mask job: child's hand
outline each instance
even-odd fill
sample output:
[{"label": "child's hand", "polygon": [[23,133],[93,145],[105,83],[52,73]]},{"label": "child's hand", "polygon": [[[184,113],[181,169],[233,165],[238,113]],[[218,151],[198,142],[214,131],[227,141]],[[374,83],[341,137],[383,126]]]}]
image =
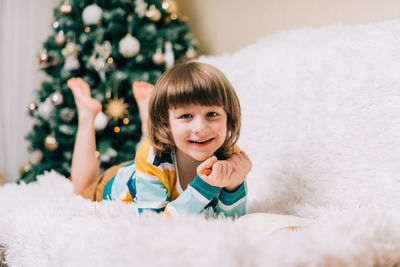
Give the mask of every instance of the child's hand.
[{"label": "child's hand", "polygon": [[232,181],[229,185],[225,186],[225,190],[229,192],[232,192],[236,190],[243,182],[246,177],[250,171],[252,167],[252,162],[244,151],[234,153],[229,159],[226,160],[233,166],[234,170],[232,176]]},{"label": "child's hand", "polygon": [[[234,170],[233,165],[229,162],[225,160],[219,161],[217,159],[214,155],[208,159],[198,166],[197,171],[198,176],[204,181],[209,184],[213,186],[221,187],[225,187],[232,183],[232,174]],[[210,168],[213,170],[208,175],[204,172]]]}]

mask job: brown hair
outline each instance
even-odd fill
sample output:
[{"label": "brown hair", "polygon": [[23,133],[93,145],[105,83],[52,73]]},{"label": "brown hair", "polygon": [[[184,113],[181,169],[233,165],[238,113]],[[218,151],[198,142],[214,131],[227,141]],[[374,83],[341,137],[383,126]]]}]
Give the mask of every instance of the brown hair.
[{"label": "brown hair", "polygon": [[164,73],[158,80],[155,86],[154,91],[149,103],[149,120],[148,124],[149,134],[149,139],[157,156],[161,157],[162,153],[170,151],[175,145],[170,132],[169,121],[169,110],[185,104],[198,104],[208,106],[222,106],[227,114],[227,138],[217,153],[223,157],[228,157],[233,153],[233,148],[239,137],[241,125],[241,112],[239,100],[231,84],[222,72],[213,66],[204,63],[194,62],[190,62],[176,65]]}]

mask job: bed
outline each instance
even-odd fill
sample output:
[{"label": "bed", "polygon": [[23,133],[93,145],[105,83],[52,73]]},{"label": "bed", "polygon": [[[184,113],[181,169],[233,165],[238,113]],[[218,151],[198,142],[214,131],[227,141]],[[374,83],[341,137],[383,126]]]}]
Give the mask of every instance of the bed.
[{"label": "bed", "polygon": [[338,24],[320,28],[305,28],[282,32],[262,38],[234,53],[199,58],[200,61],[215,65],[225,73],[236,89],[242,106],[243,124],[239,145],[253,160],[253,168],[248,177],[248,212],[293,215],[311,220],[312,225],[292,231],[278,231],[271,233],[266,230],[267,222],[260,217],[253,217],[244,223],[208,214],[167,219],[157,214],[138,215],[135,206],[114,202],[93,203],[73,194],[70,181],[53,171],[40,176],[37,182],[29,184],[7,184],[0,188],[0,253],[3,263],[12,266],[277,266],[400,266],[400,163],[400,74],[400,19],[365,25],[349,26]]}]

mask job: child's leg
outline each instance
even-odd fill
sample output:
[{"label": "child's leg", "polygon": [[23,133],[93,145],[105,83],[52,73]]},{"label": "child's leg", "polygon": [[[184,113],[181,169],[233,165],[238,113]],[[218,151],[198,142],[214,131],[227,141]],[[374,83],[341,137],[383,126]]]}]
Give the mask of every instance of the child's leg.
[{"label": "child's leg", "polygon": [[132,85],[133,94],[138,106],[139,110],[139,112],[142,124],[142,134],[145,139],[148,137],[148,104],[155,85],[145,82],[141,81],[139,82],[134,82]]},{"label": "child's leg", "polygon": [[95,136],[94,119],[97,114],[101,111],[101,106],[100,102],[92,98],[89,85],[82,78],[72,78],[68,80],[68,85],[73,93],[78,112],[78,129],[75,142],[71,167],[71,178],[73,185],[73,189],[76,194],[81,194],[89,185],[95,181],[98,176],[99,168],[99,161],[95,154],[96,150]]}]

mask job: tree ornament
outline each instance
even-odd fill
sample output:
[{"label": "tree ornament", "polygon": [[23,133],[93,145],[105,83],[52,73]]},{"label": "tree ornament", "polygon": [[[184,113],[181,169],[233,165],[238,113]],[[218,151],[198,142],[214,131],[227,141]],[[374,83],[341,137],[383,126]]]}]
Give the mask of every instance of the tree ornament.
[{"label": "tree ornament", "polygon": [[165,65],[167,69],[171,68],[174,64],[174,53],[172,47],[172,43],[169,41],[168,40],[165,44]]},{"label": "tree ornament", "polygon": [[36,102],[31,102],[28,106],[28,111],[30,115],[33,115],[36,110],[37,110],[38,106]]},{"label": "tree ornament", "polygon": [[72,121],[74,115],[74,111],[72,109],[68,108],[63,108],[60,112],[60,116],[61,120],[66,121],[64,122],[68,122]]},{"label": "tree ornament", "polygon": [[177,3],[173,0],[163,0],[162,3],[162,8],[168,13],[173,14],[171,13],[176,13],[177,11]]},{"label": "tree ornament", "polygon": [[105,129],[108,123],[108,119],[106,115],[102,112],[99,112],[96,116],[94,122],[94,126],[96,130],[101,130]]},{"label": "tree ornament", "polygon": [[52,25],[52,27],[56,30],[59,28],[60,24],[58,21],[54,21]]},{"label": "tree ornament", "polygon": [[42,68],[44,68],[56,65],[60,63],[61,61],[57,56],[57,54],[53,51],[48,52],[46,49],[43,49],[39,51],[38,56],[36,67],[39,71]]},{"label": "tree ornament", "polygon": [[66,60],[69,57],[77,57],[78,53],[78,46],[73,42],[68,42],[65,47],[65,48],[62,49],[62,54]]},{"label": "tree ornament", "polygon": [[134,3],[135,7],[135,11],[138,15],[139,18],[143,18],[146,14],[148,4],[143,0],[135,0]]},{"label": "tree ornament", "polygon": [[42,49],[39,53],[38,58],[39,56],[39,62],[40,64],[45,63],[47,63],[49,59],[49,56],[46,49]]},{"label": "tree ornament", "polygon": [[165,60],[164,58],[164,54],[162,52],[161,48],[158,48],[154,54],[153,53],[152,60],[155,65],[161,65],[163,64]]},{"label": "tree ornament", "polygon": [[127,107],[128,109],[128,104],[124,102],[124,100],[125,99],[121,98],[114,97],[113,99],[108,101],[109,102],[105,105],[106,109],[105,112],[116,121],[121,118],[122,119],[128,112]]},{"label": "tree ornament", "polygon": [[112,50],[112,47],[110,42],[109,41],[105,41],[101,44],[97,43],[96,42],[94,52],[90,58],[89,59],[89,64],[93,66],[98,73],[102,81],[103,82],[107,81],[106,80],[105,72],[108,71],[112,70],[112,65],[111,67],[113,61],[112,60],[110,64],[107,60],[111,54]]},{"label": "tree ornament", "polygon": [[116,158],[118,154],[116,150],[111,147],[110,147],[103,153],[99,154],[99,160],[102,162],[108,162]]},{"label": "tree ornament", "polygon": [[69,71],[74,70],[79,68],[80,66],[79,60],[77,59],[78,53],[78,46],[73,42],[68,42],[65,47],[66,48],[62,49],[62,53],[65,59],[65,62],[63,68],[64,71]]},{"label": "tree ornament", "polygon": [[47,149],[51,151],[53,151],[57,149],[58,147],[58,142],[54,136],[55,135],[51,134],[47,136],[44,141],[44,144],[46,148]]},{"label": "tree ornament", "polygon": [[139,52],[140,48],[140,44],[138,40],[130,34],[128,33],[124,38],[120,40],[119,45],[119,51],[124,57],[129,58],[133,57],[134,56]]},{"label": "tree ornament", "polygon": [[21,176],[26,172],[28,172],[31,168],[32,166],[30,162],[28,161],[24,163],[20,166],[19,171],[20,176]]},{"label": "tree ornament", "polygon": [[95,4],[93,4],[88,6],[83,10],[82,14],[82,18],[85,24],[88,25],[96,24],[100,21],[102,16],[102,12],[103,12],[101,8]]},{"label": "tree ornament", "polygon": [[177,13],[173,13],[170,15],[170,19],[173,20],[177,20],[178,18],[178,14]]},{"label": "tree ornament", "polygon": [[60,12],[67,15],[72,13],[72,6],[70,5],[69,0],[65,0],[63,4],[59,7]]},{"label": "tree ornament", "polygon": [[156,5],[152,5],[148,8],[150,9],[146,11],[146,17],[150,19],[152,21],[156,22],[160,20],[161,18],[161,12],[154,6]]},{"label": "tree ornament", "polygon": [[45,101],[38,106],[38,110],[37,112],[43,119],[47,120],[49,119],[52,112],[54,108],[54,107],[51,103],[51,101],[48,97]]},{"label": "tree ornament", "polygon": [[59,31],[54,38],[54,40],[56,44],[56,45],[61,46],[65,43],[66,39],[66,37],[63,31]]},{"label": "tree ornament", "polygon": [[196,50],[192,47],[189,47],[185,54],[188,59],[193,59],[197,58],[198,54]]},{"label": "tree ornament", "polygon": [[70,126],[72,125],[68,125],[64,124],[58,127],[58,130],[65,135],[73,136],[75,132],[74,131],[73,127]]},{"label": "tree ornament", "polygon": [[73,57],[68,57],[70,58],[67,58],[63,67],[64,72],[65,71],[69,71],[78,69],[80,66],[79,60],[78,59]]},{"label": "tree ornament", "polygon": [[55,106],[61,105],[63,103],[64,99],[63,95],[58,91],[55,92],[50,95],[50,99],[51,103]]},{"label": "tree ornament", "polygon": [[36,150],[30,153],[30,162],[35,165],[39,164],[43,157],[43,152],[39,150]]}]

